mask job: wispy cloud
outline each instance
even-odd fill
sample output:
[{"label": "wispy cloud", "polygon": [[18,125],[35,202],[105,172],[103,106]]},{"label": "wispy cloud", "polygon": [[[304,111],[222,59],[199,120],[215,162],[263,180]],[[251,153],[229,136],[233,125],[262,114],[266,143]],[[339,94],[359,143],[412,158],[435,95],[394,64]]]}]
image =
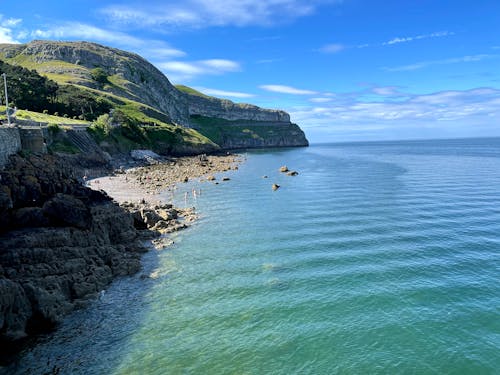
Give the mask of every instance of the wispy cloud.
[{"label": "wispy cloud", "polygon": [[157,60],[175,58],[186,56],[184,51],[174,48],[164,41],[155,40],[141,39],[126,33],[102,28],[79,22],[64,22],[48,26],[45,28],[40,28],[30,33],[32,38],[72,40],[73,39],[92,41],[130,49],[131,47],[138,53],[150,59]]},{"label": "wispy cloud", "polygon": [[438,31],[440,32],[435,32],[427,34],[423,34],[412,36],[399,37],[395,37],[389,40],[383,42],[375,43],[370,43],[360,44],[355,47],[359,49],[364,48],[382,46],[391,46],[403,43],[407,43],[425,39],[439,38],[451,36],[455,35],[455,33],[450,31]]},{"label": "wispy cloud", "polygon": [[19,43],[18,38],[15,34],[15,29],[19,26],[22,21],[21,19],[13,18],[9,18],[5,19],[1,13],[0,16],[0,43]]},{"label": "wispy cloud", "polygon": [[189,0],[168,4],[160,1],[152,1],[140,6],[111,5],[101,9],[101,13],[107,17],[110,21],[145,28],[157,26],[166,27],[175,27],[186,26],[196,28],[200,28],[212,26],[236,26],[271,25],[292,20],[313,14],[321,4],[341,2],[341,0],[269,0],[265,1],[259,0]]},{"label": "wispy cloud", "polygon": [[415,36],[400,37],[396,37],[386,42],[382,43],[382,45],[391,45],[410,42],[418,40],[433,38],[437,38],[450,36],[455,35],[455,33],[448,31],[439,31],[441,32],[436,32],[428,34],[424,34]]},{"label": "wispy cloud", "polygon": [[256,63],[259,64],[269,64],[282,61],[284,60],[281,58],[276,58],[272,59],[272,58],[270,59],[265,59],[257,60]]},{"label": "wispy cloud", "polygon": [[470,55],[454,58],[438,60],[423,61],[407,65],[392,67],[386,67],[382,69],[392,72],[405,71],[412,71],[436,65],[444,65],[461,63],[478,62],[487,59],[497,58],[500,57],[499,55],[483,54],[476,55]]},{"label": "wispy cloud", "polygon": [[171,61],[156,63],[157,66],[166,73],[169,78],[175,81],[188,81],[197,76],[204,75],[217,75],[232,72],[236,72],[241,70],[241,67],[239,63],[231,60],[219,59],[206,59],[208,60],[188,61]]},{"label": "wispy cloud", "polygon": [[207,95],[212,95],[220,97],[241,98],[251,98],[256,96],[253,94],[240,92],[230,91],[200,87],[193,87],[197,90]]},{"label": "wispy cloud", "polygon": [[315,98],[310,98],[309,101],[315,103],[325,103],[330,102],[334,99],[331,97],[313,97]]},{"label": "wispy cloud", "polygon": [[144,45],[144,41],[138,38],[134,37],[122,32],[108,30],[84,23],[76,22],[65,22],[60,24],[48,27],[44,29],[38,29],[32,32],[32,36],[37,38],[70,39],[75,39],[77,38],[85,40],[109,43],[113,44],[126,45],[136,47]]},{"label": "wispy cloud", "polygon": [[432,129],[431,137],[445,134],[449,136],[468,135],[479,135],[478,128],[490,135],[494,133],[500,135],[496,125],[500,116],[500,90],[492,88],[478,88],[469,90],[442,91],[421,95],[403,94],[407,96],[395,102],[382,97],[366,101],[366,90],[358,93],[337,94],[336,100],[329,103],[293,108],[289,110],[293,121],[301,124],[307,129],[318,129],[333,134],[340,134],[345,131],[358,132],[362,136],[368,133],[376,134],[380,137],[395,137],[399,134],[416,137],[422,136],[424,129]]},{"label": "wispy cloud", "polygon": [[345,49],[346,48],[344,45],[340,44],[328,44],[318,49],[320,50],[317,50],[323,53],[332,54],[337,53]]},{"label": "wispy cloud", "polygon": [[412,36],[399,37],[395,37],[387,41],[376,43],[367,43],[361,44],[354,46],[348,46],[338,43],[327,44],[318,49],[317,51],[330,54],[337,53],[346,49],[352,48],[361,49],[370,47],[391,46],[403,43],[407,43],[411,42],[425,39],[438,38],[446,37],[455,35],[455,33],[450,31],[440,31],[427,34],[423,34]]},{"label": "wispy cloud", "polygon": [[317,94],[317,92],[312,90],[300,89],[289,86],[283,85],[261,85],[260,88],[267,91],[286,94],[297,95],[313,95]]}]

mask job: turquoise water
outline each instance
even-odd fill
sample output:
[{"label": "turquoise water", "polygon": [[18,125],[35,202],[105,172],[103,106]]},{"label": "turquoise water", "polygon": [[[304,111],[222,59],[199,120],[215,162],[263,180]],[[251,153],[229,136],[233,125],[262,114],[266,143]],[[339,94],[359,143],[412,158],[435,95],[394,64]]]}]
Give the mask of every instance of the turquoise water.
[{"label": "turquoise water", "polygon": [[[397,374],[499,374],[500,362],[500,139],[314,145],[308,148],[248,153],[239,171],[228,173],[232,180],[216,185],[201,183],[202,194],[195,202],[191,196],[187,205],[195,205],[202,219],[193,227],[174,236],[175,246],[161,252],[152,251],[144,257],[145,273],[155,277],[147,280],[138,276],[117,281],[94,305],[71,316],[60,329],[26,354],[12,373],[42,373],[57,367],[64,374]],[[300,174],[291,178],[277,171],[283,163]],[[272,192],[271,183],[281,184],[280,190]],[[180,187],[178,197],[193,186]]]}]

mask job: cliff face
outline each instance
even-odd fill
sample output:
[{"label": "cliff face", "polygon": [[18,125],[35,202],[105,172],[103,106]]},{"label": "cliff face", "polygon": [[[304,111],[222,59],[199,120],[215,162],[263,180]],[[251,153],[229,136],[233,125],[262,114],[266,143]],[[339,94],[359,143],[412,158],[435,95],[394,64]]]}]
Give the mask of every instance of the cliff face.
[{"label": "cliff face", "polygon": [[[161,112],[167,120],[187,127],[193,127],[193,115],[232,121],[251,121],[257,123],[265,123],[269,126],[285,124],[290,125],[290,116],[285,111],[265,109],[249,104],[240,104],[212,97],[195,95],[179,90],[171,84],[165,75],[146,60],[136,54],[87,42],[68,42],[34,41],[24,45],[0,45],[0,56],[9,62],[37,69],[40,73],[68,84],[78,84],[136,102]],[[288,146],[307,145],[307,141],[303,132],[288,137],[282,132],[278,143],[273,142],[274,137],[258,143],[258,147],[269,146]],[[93,78],[92,71],[97,67],[101,68],[107,76],[107,83],[98,82]],[[300,135],[301,141],[297,140]]]},{"label": "cliff face", "polygon": [[[62,320],[63,316],[88,297],[93,296],[111,282],[114,276],[136,273],[140,268],[140,255],[146,249],[137,241],[138,237],[132,216],[115,204],[105,194],[85,188],[75,179],[69,166],[60,159],[45,154],[45,157],[31,156],[27,159],[14,155],[0,176],[0,346],[17,339],[51,329]],[[1,353],[0,361],[6,353]]]}]

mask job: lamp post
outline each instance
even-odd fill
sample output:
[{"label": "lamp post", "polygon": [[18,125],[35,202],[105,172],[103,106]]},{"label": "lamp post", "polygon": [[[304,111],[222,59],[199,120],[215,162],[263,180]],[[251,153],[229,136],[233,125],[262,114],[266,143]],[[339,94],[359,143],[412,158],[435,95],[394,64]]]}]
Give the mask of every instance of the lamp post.
[{"label": "lamp post", "polygon": [[9,110],[8,105],[8,99],[7,88],[6,75],[7,74],[3,73],[2,74],[4,81],[5,96],[6,110],[6,111],[8,122],[9,127],[11,125],[10,118]]}]

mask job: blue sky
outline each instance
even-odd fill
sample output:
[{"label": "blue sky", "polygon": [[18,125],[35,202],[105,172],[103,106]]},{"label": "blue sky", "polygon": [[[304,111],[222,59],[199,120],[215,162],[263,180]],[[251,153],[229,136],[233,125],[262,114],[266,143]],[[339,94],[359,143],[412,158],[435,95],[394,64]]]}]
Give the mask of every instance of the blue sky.
[{"label": "blue sky", "polygon": [[138,53],[156,65],[174,83],[186,84],[208,94],[267,107],[284,109],[290,113],[293,121],[299,124],[312,142],[464,137],[479,136],[500,136],[500,0],[267,0],[263,0],[111,1],[25,1],[3,2],[0,14],[0,43],[23,43],[35,39],[68,40],[88,40]]}]

